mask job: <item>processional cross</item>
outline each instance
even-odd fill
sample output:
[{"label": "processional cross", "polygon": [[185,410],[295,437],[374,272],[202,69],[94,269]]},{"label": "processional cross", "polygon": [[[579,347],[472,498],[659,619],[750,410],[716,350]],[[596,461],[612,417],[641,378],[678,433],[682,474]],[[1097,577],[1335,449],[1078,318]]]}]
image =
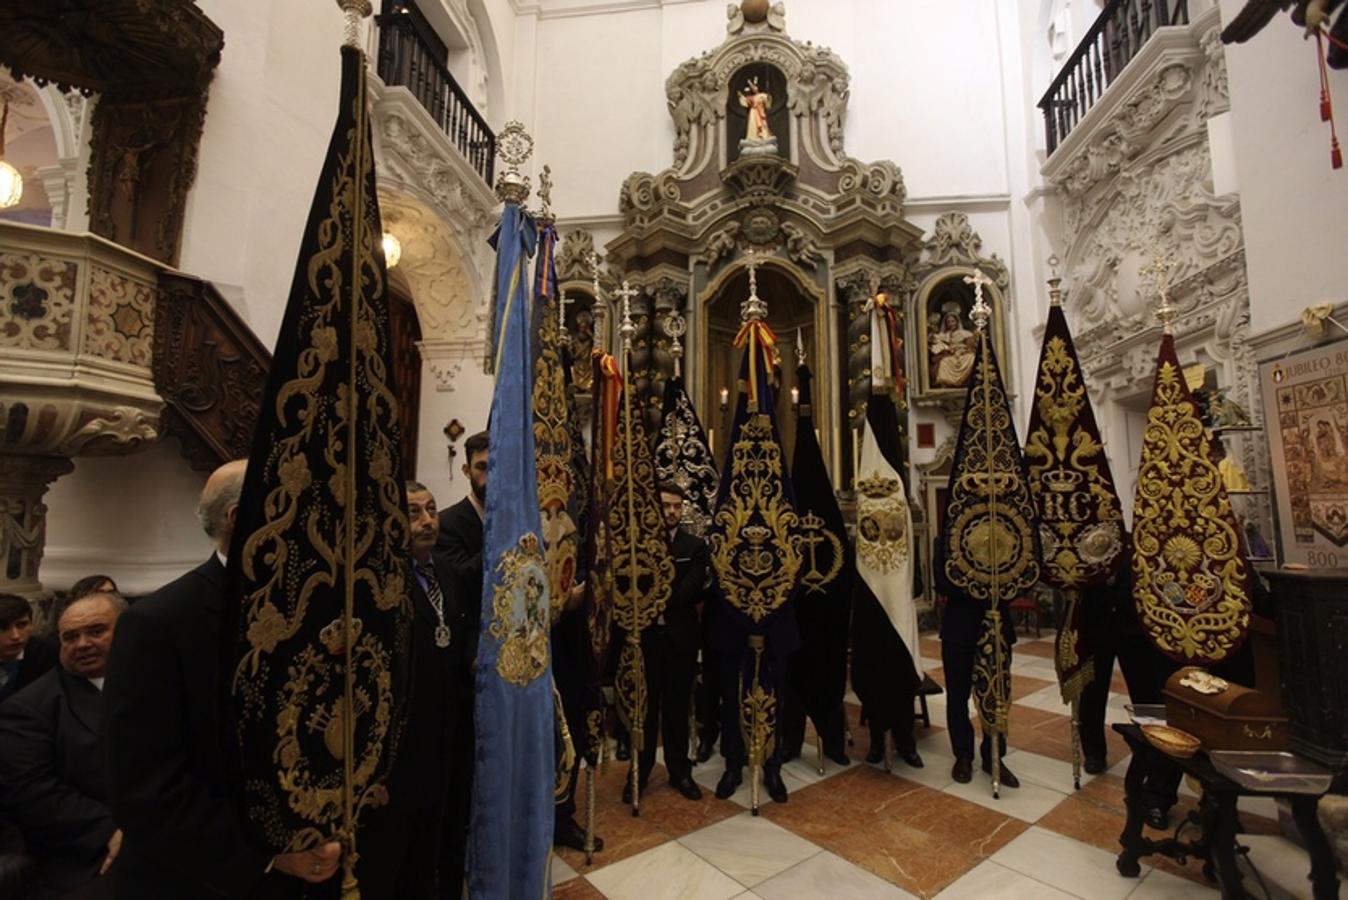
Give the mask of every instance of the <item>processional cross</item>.
[{"label": "processional cross", "polygon": [[1168,249],[1163,249],[1158,245],[1153,248],[1151,262],[1140,269],[1138,273],[1150,280],[1158,295],[1159,302],[1155,313],[1167,334],[1172,332],[1172,324],[1178,311],[1171,302],[1168,294],[1170,274],[1177,266],[1173,253]]},{"label": "processional cross", "polygon": [[992,313],[992,309],[987,303],[983,293],[983,287],[994,283],[979,269],[975,269],[974,274],[963,277],[964,283],[973,285],[975,293],[975,302],[971,310],[970,314],[976,328],[981,331],[985,328],[986,324]]}]

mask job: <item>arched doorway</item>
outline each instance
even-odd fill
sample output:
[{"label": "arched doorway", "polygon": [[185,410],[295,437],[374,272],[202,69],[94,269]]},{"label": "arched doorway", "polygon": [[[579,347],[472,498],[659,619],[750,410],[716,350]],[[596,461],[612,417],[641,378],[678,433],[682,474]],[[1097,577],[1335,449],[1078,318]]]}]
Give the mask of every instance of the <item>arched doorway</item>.
[{"label": "arched doorway", "polygon": [[399,406],[403,473],[406,480],[417,478],[417,457],[421,402],[421,376],[422,362],[418,342],[423,338],[416,308],[403,278],[398,277],[396,267],[390,276],[390,352]]},{"label": "arched doorway", "polygon": [[[749,294],[748,269],[742,265],[729,271],[710,286],[704,297],[702,338],[694,358],[707,427],[713,432],[714,451],[719,461],[723,458],[736,394],[743,350],[733,345],[741,325],[740,308]],[[792,392],[797,386],[795,349],[798,335],[812,369],[818,372],[824,323],[822,297],[813,285],[808,286],[782,266],[759,265],[756,272],[758,295],[768,303],[768,325],[777,336],[779,377],[776,414],[785,448],[789,454],[794,450],[796,421]],[[816,380],[815,421],[828,421],[825,409],[832,405]],[[827,452],[832,443],[827,436],[820,436]]]}]

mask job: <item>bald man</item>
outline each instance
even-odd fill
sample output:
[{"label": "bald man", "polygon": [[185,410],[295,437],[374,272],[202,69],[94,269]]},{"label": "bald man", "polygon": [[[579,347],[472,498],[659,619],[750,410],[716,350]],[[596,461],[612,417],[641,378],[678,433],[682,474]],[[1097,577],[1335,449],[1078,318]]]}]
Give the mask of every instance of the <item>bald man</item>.
[{"label": "bald man", "polygon": [[214,471],[204,487],[196,513],[216,550],[203,564],[136,604],[118,620],[104,688],[104,718],[110,806],[124,836],[116,867],[117,898],[173,897],[177,900],[299,897],[305,882],[318,883],[333,877],[340,861],[340,846],[332,842],[307,852],[277,855],[248,838],[227,786],[221,686],[224,675],[220,632],[226,561],[243,484],[246,462],[234,461]]}]

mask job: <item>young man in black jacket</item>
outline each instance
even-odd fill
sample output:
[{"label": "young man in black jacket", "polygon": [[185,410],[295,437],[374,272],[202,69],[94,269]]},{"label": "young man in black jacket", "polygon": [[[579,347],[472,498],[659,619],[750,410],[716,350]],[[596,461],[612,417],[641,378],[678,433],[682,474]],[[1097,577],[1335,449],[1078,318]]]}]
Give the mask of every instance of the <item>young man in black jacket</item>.
[{"label": "young man in black jacket", "polygon": [[[647,712],[644,729],[644,745],[639,752],[638,783],[643,791],[654,764],[657,733],[663,733],[664,761],[674,789],[689,800],[701,800],[701,791],[691,777],[691,763],[688,758],[692,696],[700,638],[698,604],[704,600],[708,577],[709,557],[706,542],[679,527],[685,500],[683,490],[671,481],[658,486],[671,554],[675,564],[674,582],[665,610],[641,636],[647,687]],[[624,802],[632,802],[630,781],[624,789]]]}]

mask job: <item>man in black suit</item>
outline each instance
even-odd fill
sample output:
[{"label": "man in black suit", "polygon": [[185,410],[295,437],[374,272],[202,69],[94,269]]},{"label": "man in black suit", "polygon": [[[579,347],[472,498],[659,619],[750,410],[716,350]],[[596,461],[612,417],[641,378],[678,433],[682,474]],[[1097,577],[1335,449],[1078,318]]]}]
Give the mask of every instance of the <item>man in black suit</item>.
[{"label": "man in black suit", "polygon": [[387,782],[389,805],[364,812],[358,838],[357,876],[364,896],[376,898],[431,898],[436,890],[450,772],[449,751],[454,722],[458,656],[465,640],[462,578],[445,558],[432,555],[439,529],[434,497],[424,485],[410,480],[406,486],[411,542],[407,576],[412,594],[412,689],[402,736]]},{"label": "man in black suit", "polygon": [[[642,635],[647,697],[643,747],[639,749],[638,780],[643,792],[655,761],[657,732],[663,733],[664,759],[671,783],[688,800],[701,800],[701,791],[691,777],[691,763],[688,758],[690,713],[700,633],[697,605],[704,598],[709,565],[708,549],[704,541],[680,528],[685,498],[682,489],[671,481],[658,486],[671,552],[675,565],[674,580],[665,610]],[[624,788],[624,802],[632,802],[630,780]]]},{"label": "man in black suit", "polygon": [[80,887],[106,873],[118,855],[122,839],[109,810],[99,740],[103,708],[102,688],[116,621],[127,604],[114,593],[90,593],[66,606],[58,622],[60,664],[19,692],[0,708],[0,802],[5,817],[20,829],[39,870],[35,897],[56,897]]},{"label": "man in black suit", "polygon": [[33,614],[31,606],[25,598],[11,594],[0,594],[0,703],[53,668],[56,663],[56,652],[50,645],[40,639],[33,639]]},{"label": "man in black suit", "polygon": [[475,687],[474,667],[479,638],[483,564],[483,535],[488,467],[489,433],[480,432],[469,437],[464,443],[465,461],[461,470],[469,481],[470,491],[461,501],[439,512],[439,530],[435,550],[436,556],[442,556],[460,573],[464,594],[462,625],[464,639],[458,659],[453,695],[455,728],[451,739],[450,754],[450,779],[444,829],[445,859],[441,874],[441,896],[455,900],[461,897],[468,835],[475,756],[475,730],[473,726]]},{"label": "man in black suit", "polygon": [[[968,783],[972,780],[974,745],[974,729],[967,711],[973,685],[973,671],[978,652],[977,645],[987,604],[962,597],[950,599],[946,604],[941,621],[942,662],[946,681],[948,731],[955,762],[952,768],[952,777],[958,783]],[[1001,604],[1001,620],[1007,655],[1004,665],[1009,669],[1011,662],[1011,647],[1017,641],[1008,602]],[[979,748],[983,772],[991,773],[991,738],[984,733]],[[1019,788],[1019,780],[1001,761],[999,774],[1001,787]],[[1006,737],[1000,734],[998,742],[999,756],[1006,755]]]},{"label": "man in black suit", "polygon": [[303,882],[324,882],[337,871],[342,847],[332,842],[305,852],[276,855],[249,839],[227,783],[221,685],[223,644],[220,635],[226,560],[244,476],[245,461],[234,461],[214,471],[204,487],[197,515],[218,549],[201,565],[142,600],[120,617],[110,656],[104,695],[104,736],[109,800],[114,819],[125,833],[116,871],[117,896],[126,900],[172,897],[176,900],[297,897]]}]

